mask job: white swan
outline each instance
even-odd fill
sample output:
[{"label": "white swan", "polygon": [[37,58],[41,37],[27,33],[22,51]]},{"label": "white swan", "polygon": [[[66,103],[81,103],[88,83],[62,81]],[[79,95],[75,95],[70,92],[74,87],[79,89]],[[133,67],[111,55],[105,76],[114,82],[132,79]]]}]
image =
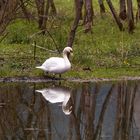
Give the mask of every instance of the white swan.
[{"label": "white swan", "polygon": [[37,68],[42,69],[43,71],[55,74],[61,74],[71,69],[71,64],[68,58],[68,55],[72,52],[72,48],[70,47],[65,47],[63,51],[63,58],[59,57],[52,57],[48,59],[40,66],[36,67]]},{"label": "white swan", "polygon": [[36,92],[38,92],[42,94],[45,99],[51,103],[58,103],[62,102],[62,111],[67,115],[68,115],[72,112],[71,108],[72,110],[72,106],[69,107],[67,104],[70,98],[70,91],[68,89],[64,88],[57,87],[53,87],[51,88],[42,89],[40,90],[36,90]]}]

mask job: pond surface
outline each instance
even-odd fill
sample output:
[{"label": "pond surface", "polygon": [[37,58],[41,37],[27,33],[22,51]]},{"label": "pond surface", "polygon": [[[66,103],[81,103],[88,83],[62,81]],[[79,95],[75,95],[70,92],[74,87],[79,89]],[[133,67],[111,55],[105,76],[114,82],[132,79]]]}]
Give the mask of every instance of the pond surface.
[{"label": "pond surface", "polygon": [[65,82],[51,83],[0,83],[0,140],[140,140],[140,81],[120,81],[118,82],[99,82],[75,83],[71,82],[69,83]]}]

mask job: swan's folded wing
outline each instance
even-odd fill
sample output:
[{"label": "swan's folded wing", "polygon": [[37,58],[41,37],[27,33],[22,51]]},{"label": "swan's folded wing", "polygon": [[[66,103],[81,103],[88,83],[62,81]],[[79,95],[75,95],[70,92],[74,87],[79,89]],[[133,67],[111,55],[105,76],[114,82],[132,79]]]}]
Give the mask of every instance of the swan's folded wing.
[{"label": "swan's folded wing", "polygon": [[63,64],[63,60],[64,62],[63,58],[52,57],[52,58],[47,59],[42,65],[47,68],[56,67],[59,65]]}]

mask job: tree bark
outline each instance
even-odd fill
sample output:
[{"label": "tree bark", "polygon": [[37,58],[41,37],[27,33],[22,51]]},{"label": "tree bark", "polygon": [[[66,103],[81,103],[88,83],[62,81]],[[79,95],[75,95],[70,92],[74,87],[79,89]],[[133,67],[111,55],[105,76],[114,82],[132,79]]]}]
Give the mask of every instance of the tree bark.
[{"label": "tree bark", "polygon": [[38,13],[38,21],[39,29],[41,29],[43,34],[45,34],[46,24],[48,19],[49,11],[49,10],[51,6],[52,13],[55,14],[56,14],[56,10],[53,0],[46,0],[48,1],[42,0],[36,0],[36,4]]},{"label": "tree bark", "polygon": [[43,0],[35,0],[37,8],[38,16],[38,26],[40,30],[42,28],[43,20],[44,13],[45,1]]},{"label": "tree bark", "polygon": [[50,3],[51,0],[47,0],[47,3],[45,4],[44,13],[43,20],[41,28],[43,34],[45,34],[45,31],[48,18],[49,11]]},{"label": "tree bark", "polygon": [[53,0],[50,0],[51,8],[51,13],[54,15],[58,14],[57,13],[57,11]]},{"label": "tree bark", "polygon": [[93,16],[94,12],[93,11],[92,0],[85,0],[85,15],[84,19],[85,31],[86,33],[90,31],[91,31],[92,24],[93,20]]},{"label": "tree bark", "polygon": [[9,1],[10,0],[4,1],[4,0],[0,2],[0,34],[2,34],[6,29],[6,28],[10,23],[16,16],[18,10],[21,6],[21,4],[20,6],[17,0]]},{"label": "tree bark", "polygon": [[128,29],[129,33],[133,33],[134,27],[134,17],[133,13],[132,0],[127,0],[127,8],[128,22]]},{"label": "tree bark", "polygon": [[1,11],[6,2],[5,0],[0,0],[0,9]]},{"label": "tree bark", "polygon": [[139,19],[140,21],[140,0],[137,0],[138,9],[136,15],[136,23]]},{"label": "tree bark", "polygon": [[26,17],[29,22],[30,20],[30,14],[28,10],[27,12],[27,9],[23,0],[20,0],[21,8],[24,15]]},{"label": "tree bark", "polygon": [[123,25],[120,20],[119,17],[118,17],[114,7],[111,1],[112,0],[106,0],[111,11],[116,22],[121,32],[122,30],[123,32]]},{"label": "tree bark", "polygon": [[123,20],[125,20],[127,18],[126,9],[126,1],[124,0],[120,0],[120,10],[119,17]]},{"label": "tree bark", "polygon": [[105,7],[103,1],[104,0],[98,0],[99,6],[100,6],[100,10],[101,16],[104,12],[105,14]]},{"label": "tree bark", "polygon": [[83,0],[75,0],[75,17],[74,22],[70,31],[67,43],[67,46],[72,47],[74,40],[77,27],[78,27],[79,21],[81,18],[82,8],[83,4]]}]

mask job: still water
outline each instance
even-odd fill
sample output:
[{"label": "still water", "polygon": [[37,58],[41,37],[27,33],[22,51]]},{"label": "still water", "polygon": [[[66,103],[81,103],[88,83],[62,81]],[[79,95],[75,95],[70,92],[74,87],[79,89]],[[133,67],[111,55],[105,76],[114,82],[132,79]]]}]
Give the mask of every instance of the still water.
[{"label": "still water", "polygon": [[0,140],[140,140],[140,81],[118,81],[116,82],[99,82],[76,83],[69,82],[71,83],[64,82],[60,83],[0,83]]}]

